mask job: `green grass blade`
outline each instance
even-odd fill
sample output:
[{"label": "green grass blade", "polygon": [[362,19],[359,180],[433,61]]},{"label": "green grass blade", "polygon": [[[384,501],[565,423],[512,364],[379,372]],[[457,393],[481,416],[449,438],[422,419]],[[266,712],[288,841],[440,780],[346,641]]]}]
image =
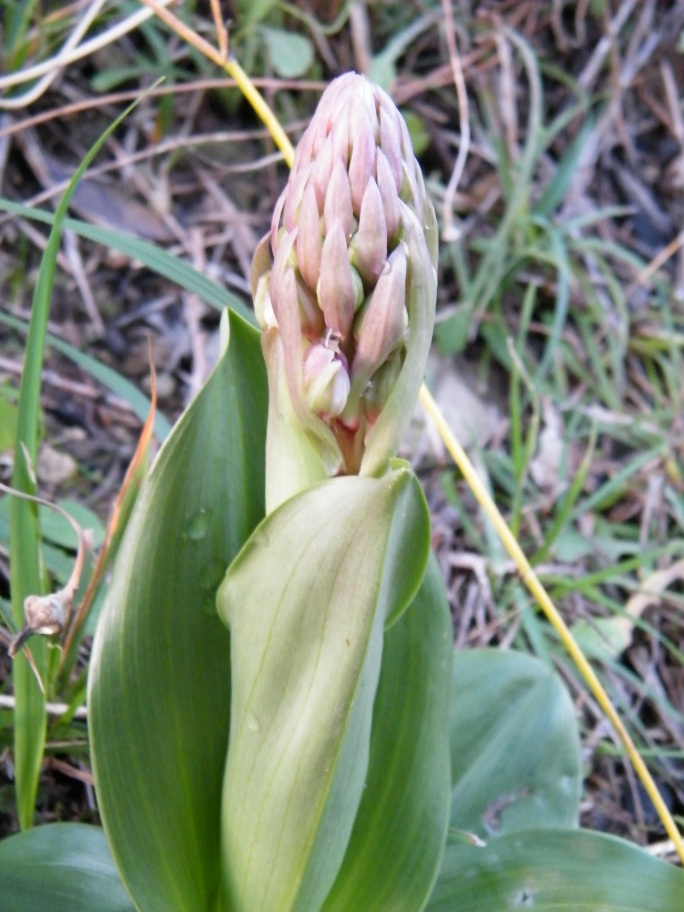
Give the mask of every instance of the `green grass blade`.
[{"label": "green grass blade", "polygon": [[588,514],[592,511],[601,511],[619,499],[624,489],[632,483],[632,478],[638,474],[650,461],[662,455],[663,447],[661,443],[638,454],[630,462],[625,461],[622,468],[615,473],[607,482],[599,487],[590,497],[577,503],[573,509],[571,515],[572,520],[578,519],[580,515]]},{"label": "green grass blade", "polygon": [[[236,295],[223,288],[182,260],[154,244],[124,233],[92,225],[76,219],[69,218],[64,220],[64,227],[75,232],[80,236],[117,251],[143,264],[156,273],[168,279],[178,286],[196,295],[219,311],[229,307],[254,326],[256,322],[253,311]],[[50,224],[55,217],[51,213],[0,198],[0,209],[37,221]]]},{"label": "green grass blade", "polygon": [[[16,490],[34,494],[35,486],[30,465],[34,465],[37,457],[41,380],[51,296],[63,227],[71,197],[80,179],[106,140],[134,105],[114,121],[91,148],[74,174],[56,210],[47,246],[43,255],[34,294],[19,396],[17,430],[12,485]],[[14,661],[13,677],[15,700],[14,760],[18,816],[22,829],[32,826],[33,816],[46,733],[45,697],[23,652]],[[10,504],[10,574],[13,620],[18,629],[24,625],[23,605],[27,595],[45,592],[45,586],[41,566],[39,523],[36,505],[15,497]],[[44,680],[47,669],[47,647],[44,640],[35,637],[30,646],[38,673]]]},{"label": "green grass blade", "polygon": [[544,378],[549,368],[558,356],[558,350],[568,314],[570,297],[570,284],[571,268],[566,249],[559,231],[547,222],[545,226],[556,265],[557,289],[555,307],[549,339],[545,349],[536,379],[538,383]]},{"label": "green grass blade", "polygon": [[595,121],[593,117],[589,117],[584,122],[581,129],[576,137],[570,144],[567,150],[559,162],[556,171],[540,198],[533,207],[533,215],[538,216],[550,217],[566,197],[572,181],[576,175],[576,171],[581,154],[587,141],[595,127]]},{"label": "green grass blade", "polygon": [[[47,343],[59,351],[83,369],[113,393],[126,402],[137,417],[144,422],[150,410],[150,399],[132,383],[112,368],[102,363],[66,342],[48,333],[46,339]],[[171,426],[167,418],[157,410],[155,417],[154,434],[159,441],[163,442],[170,432]],[[0,312],[0,323],[4,324],[24,333],[28,331],[28,325],[24,321]]]},{"label": "green grass blade", "polygon": [[555,540],[562,531],[567,528],[571,513],[574,508],[581,493],[588,473],[592,463],[597,437],[597,427],[593,425],[586,452],[583,458],[579,469],[575,474],[565,495],[559,507],[554,521],[550,529],[545,534],[544,543],[531,559],[533,565],[545,560]]}]

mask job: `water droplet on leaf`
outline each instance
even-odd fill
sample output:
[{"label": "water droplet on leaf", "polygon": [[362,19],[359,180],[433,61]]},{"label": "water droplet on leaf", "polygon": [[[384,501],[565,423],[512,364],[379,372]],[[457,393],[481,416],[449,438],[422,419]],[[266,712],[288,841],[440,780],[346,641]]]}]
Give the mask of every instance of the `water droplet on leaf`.
[{"label": "water droplet on leaf", "polygon": [[211,510],[208,508],[203,508],[192,518],[188,527],[187,534],[188,538],[194,541],[198,541],[206,536],[209,526]]}]

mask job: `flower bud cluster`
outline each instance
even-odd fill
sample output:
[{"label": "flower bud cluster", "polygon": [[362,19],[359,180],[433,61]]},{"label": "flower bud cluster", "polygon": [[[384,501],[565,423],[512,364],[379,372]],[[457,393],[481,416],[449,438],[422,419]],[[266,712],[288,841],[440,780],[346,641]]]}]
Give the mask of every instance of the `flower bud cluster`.
[{"label": "flower bud cluster", "polygon": [[411,319],[411,308],[425,308],[431,332],[435,293],[436,239],[435,217],[403,118],[387,94],[360,75],[349,73],[335,80],[326,90],[311,122],[298,145],[289,181],[275,208],[270,232],[255,253],[252,280],[256,314],[265,332],[280,334],[286,376],[294,410],[301,422],[316,434],[315,422],[322,422],[333,434],[339,456],[333,472],[358,472],[366,439],[397,383],[419,322]]}]

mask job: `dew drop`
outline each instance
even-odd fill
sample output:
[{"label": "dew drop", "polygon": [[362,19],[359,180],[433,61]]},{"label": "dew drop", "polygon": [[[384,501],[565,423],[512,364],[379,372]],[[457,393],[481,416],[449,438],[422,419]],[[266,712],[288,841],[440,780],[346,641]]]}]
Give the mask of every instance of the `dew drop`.
[{"label": "dew drop", "polygon": [[248,712],[246,719],[246,724],[248,729],[253,732],[259,732],[261,727],[258,721],[254,715]]},{"label": "dew drop", "polygon": [[187,537],[193,541],[198,541],[204,538],[208,532],[211,510],[208,508],[203,508],[191,519],[187,531]]}]

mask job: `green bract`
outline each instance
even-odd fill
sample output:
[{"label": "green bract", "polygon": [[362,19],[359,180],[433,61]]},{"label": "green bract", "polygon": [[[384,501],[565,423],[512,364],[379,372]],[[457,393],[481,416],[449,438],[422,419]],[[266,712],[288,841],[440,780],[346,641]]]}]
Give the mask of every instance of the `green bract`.
[{"label": "green bract", "polygon": [[[339,478],[310,489],[275,510],[256,531],[230,568],[219,594],[219,611],[231,630],[232,691],[231,728],[222,813],[224,865],[231,909],[247,912],[321,908],[343,860],[367,777],[373,707],[381,666],[385,625],[404,611],[421,582],[428,553],[429,517],[423,496],[412,472],[404,467],[379,479]],[[443,768],[441,786],[448,790],[448,770]]]}]

